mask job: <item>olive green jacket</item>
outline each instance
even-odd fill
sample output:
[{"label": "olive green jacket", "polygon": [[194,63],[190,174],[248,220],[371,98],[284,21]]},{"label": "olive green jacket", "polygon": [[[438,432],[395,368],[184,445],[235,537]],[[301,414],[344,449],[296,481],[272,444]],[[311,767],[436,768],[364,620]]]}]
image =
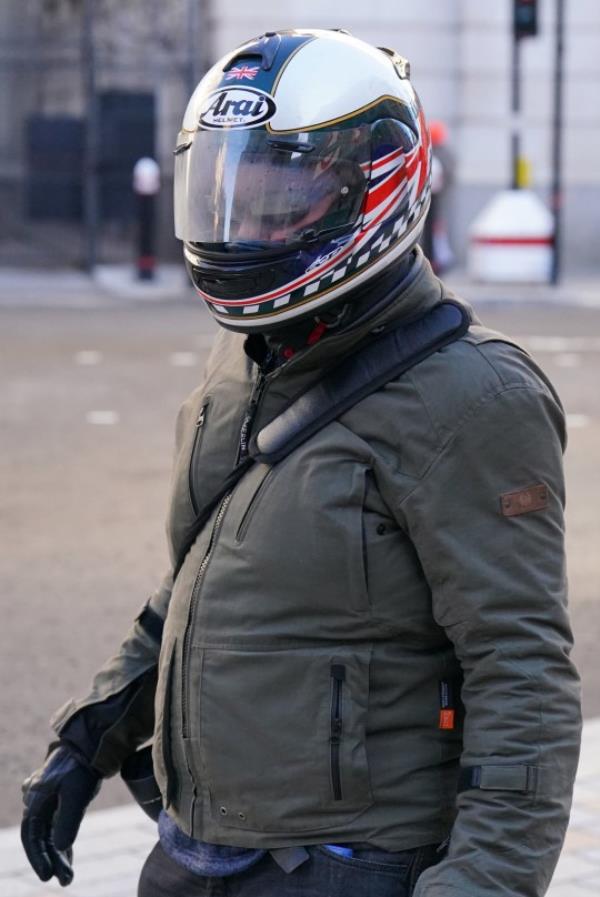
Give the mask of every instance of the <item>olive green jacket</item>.
[{"label": "olive green jacket", "polygon": [[[165,619],[155,697],[154,766],[169,814],[190,835],[213,843],[268,848],[326,842],[366,842],[392,851],[450,839],[447,857],[420,878],[414,897],[543,897],[565,834],[580,739],[579,683],[571,661],[564,556],[562,449],[565,441],[564,417],[558,398],[542,372],[523,350],[475,322],[465,337],[433,355],[341,415],[272,468],[256,464],[221,503],[191,549],[173,588],[169,576],[150,602]],[[258,372],[243,350],[244,336],[222,331],[210,357],[204,382],[183,405],[179,416],[168,535],[174,561],[197,509],[235,464],[242,427]],[[254,431],[269,421],[332,362],[349,353],[375,328],[431,308],[445,293],[422,258],[418,276],[392,305],[299,353],[268,376],[257,403]],[[137,621],[118,653],[97,675],[91,695],[62,709],[54,722],[58,733],[79,709],[114,694],[157,664],[158,644]],[[103,739],[94,762],[106,774],[117,768],[125,752],[150,733],[153,684]],[[458,766],[480,768],[478,785],[457,792]]]}]

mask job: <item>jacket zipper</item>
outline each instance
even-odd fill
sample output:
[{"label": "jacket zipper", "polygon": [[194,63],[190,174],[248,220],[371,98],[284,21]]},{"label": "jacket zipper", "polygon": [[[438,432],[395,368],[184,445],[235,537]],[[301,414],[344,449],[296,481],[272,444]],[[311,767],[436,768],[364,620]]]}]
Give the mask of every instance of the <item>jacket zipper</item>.
[{"label": "jacket zipper", "polygon": [[343,724],[342,717],[342,707],[343,685],[345,678],[345,665],[335,664],[331,666],[332,690],[330,725],[330,761],[333,798],[336,801],[342,800],[341,773],[340,768],[340,748]]},{"label": "jacket zipper", "polygon": [[[224,496],[218,508],[211,534],[208,547],[196,575],[190,601],[187,623],[183,641],[182,660],[182,737],[189,737],[190,702],[189,673],[189,655],[192,631],[195,615],[195,611],[203,578],[211,558],[227,508],[233,495],[233,490]],[[237,464],[247,456],[251,429],[266,382],[266,375],[260,369],[241,428],[237,458]],[[202,427],[204,423],[207,403],[202,409],[196,425]]]},{"label": "jacket zipper", "polygon": [[240,434],[238,451],[236,463],[238,463],[247,457],[249,449],[250,436],[256,413],[262,397],[266,383],[267,375],[260,368],[241,427]]},{"label": "jacket zipper", "polygon": [[208,398],[203,404],[200,410],[195,426],[196,429],[188,473],[189,490],[192,507],[196,515],[199,512],[195,495],[194,481],[194,477],[197,454],[201,443],[209,402]]}]

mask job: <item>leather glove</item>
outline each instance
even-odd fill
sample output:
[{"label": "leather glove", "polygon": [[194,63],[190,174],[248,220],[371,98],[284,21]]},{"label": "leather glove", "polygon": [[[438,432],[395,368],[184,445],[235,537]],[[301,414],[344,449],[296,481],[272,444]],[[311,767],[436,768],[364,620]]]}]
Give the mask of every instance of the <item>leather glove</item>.
[{"label": "leather glove", "polygon": [[21,838],[29,862],[40,879],[47,882],[54,874],[62,887],[73,881],[72,856],[71,849],[87,806],[99,791],[101,776],[84,763],[70,746],[60,742],[50,752],[42,768],[36,771],[24,781],[22,788],[25,807],[21,829]]}]

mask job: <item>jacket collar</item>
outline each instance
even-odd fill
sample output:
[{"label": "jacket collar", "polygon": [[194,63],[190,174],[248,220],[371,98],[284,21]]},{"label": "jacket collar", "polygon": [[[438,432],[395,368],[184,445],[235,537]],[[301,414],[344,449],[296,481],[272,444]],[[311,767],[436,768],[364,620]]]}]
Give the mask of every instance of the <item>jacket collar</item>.
[{"label": "jacket collar", "polygon": [[419,317],[441,301],[446,292],[441,282],[434,274],[422,251],[418,247],[415,261],[405,278],[360,317],[338,333],[333,333],[315,344],[299,352],[266,376],[265,386],[254,427],[261,427],[275,417],[293,398],[301,393],[327,370],[333,367],[355,350],[374,332],[378,332],[392,324],[398,324]]},{"label": "jacket collar", "polygon": [[393,322],[400,323],[403,319],[408,320],[419,316],[441,300],[442,294],[442,284],[433,273],[430,264],[418,248],[414,263],[400,283],[395,285],[359,318],[354,320],[340,332],[331,334],[314,345],[306,348],[281,365],[269,376],[270,380],[288,377],[301,371],[322,371],[336,363],[372,332]]}]

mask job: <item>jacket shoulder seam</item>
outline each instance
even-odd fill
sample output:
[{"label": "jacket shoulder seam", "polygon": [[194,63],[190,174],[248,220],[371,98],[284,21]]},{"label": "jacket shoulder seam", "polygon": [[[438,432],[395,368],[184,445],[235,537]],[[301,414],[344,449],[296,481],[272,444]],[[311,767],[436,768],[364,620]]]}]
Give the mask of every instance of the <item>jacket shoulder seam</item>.
[{"label": "jacket shoulder seam", "polygon": [[493,372],[498,381],[502,386],[506,386],[509,382],[502,377],[497,367],[486,354],[482,350],[480,344],[469,343],[479,356]]},{"label": "jacket shoulder seam", "polygon": [[[456,344],[461,344],[476,352],[478,356],[492,373],[497,385],[489,384],[482,396],[474,399],[475,407],[479,405],[480,401],[489,395],[489,390],[510,388],[519,386],[537,388],[538,384],[534,382],[529,382],[524,378],[509,378],[503,377],[497,366],[478,345],[472,342],[467,337],[461,337]],[[448,428],[442,424],[436,422],[430,410],[426,395],[419,384],[418,369],[418,364],[415,369],[407,372],[407,376],[417,395],[434,431],[439,437],[440,442],[447,438]],[[474,404],[469,403],[465,414],[469,414]],[[460,424],[463,418],[462,414],[458,419]],[[516,344],[508,343],[517,349]]]},{"label": "jacket shoulder seam", "polygon": [[400,507],[402,507],[414,493],[425,481],[463,429],[481,408],[492,403],[497,399],[508,394],[527,391],[545,398],[548,394],[540,385],[517,383],[484,395],[477,402],[470,406],[461,418],[457,421],[456,425],[448,435],[439,451],[431,461],[415,485],[401,500]]}]

